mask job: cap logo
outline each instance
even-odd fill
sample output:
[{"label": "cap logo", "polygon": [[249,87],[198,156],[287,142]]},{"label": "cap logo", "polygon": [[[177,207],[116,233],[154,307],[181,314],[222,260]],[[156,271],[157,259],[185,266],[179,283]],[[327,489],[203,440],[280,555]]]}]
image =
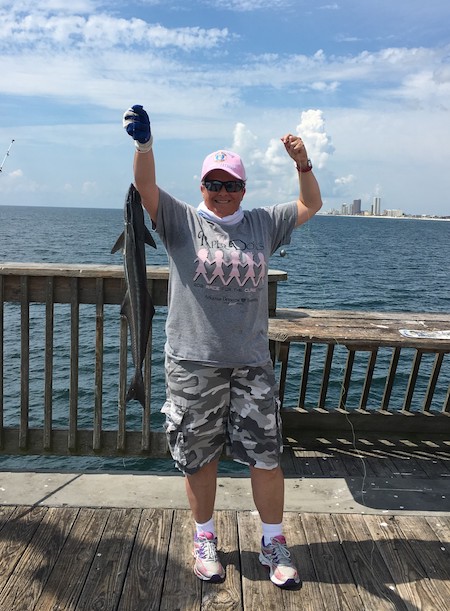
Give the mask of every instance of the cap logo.
[{"label": "cap logo", "polygon": [[223,152],[221,151],[216,153],[214,159],[218,162],[223,162],[226,158],[226,154]]}]

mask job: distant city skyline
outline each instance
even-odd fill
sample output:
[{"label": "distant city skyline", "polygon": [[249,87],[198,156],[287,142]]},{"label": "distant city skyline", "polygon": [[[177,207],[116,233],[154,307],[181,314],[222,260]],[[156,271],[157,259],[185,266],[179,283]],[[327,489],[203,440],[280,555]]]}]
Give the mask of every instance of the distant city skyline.
[{"label": "distant city skyline", "polygon": [[369,210],[362,210],[362,203],[360,198],[356,199],[350,204],[344,202],[339,209],[333,209],[325,211],[321,214],[329,215],[342,216],[380,216],[400,218],[403,217],[426,218],[450,218],[450,214],[446,215],[412,214],[408,213],[401,209],[382,209],[382,198],[379,196],[374,196]]}]

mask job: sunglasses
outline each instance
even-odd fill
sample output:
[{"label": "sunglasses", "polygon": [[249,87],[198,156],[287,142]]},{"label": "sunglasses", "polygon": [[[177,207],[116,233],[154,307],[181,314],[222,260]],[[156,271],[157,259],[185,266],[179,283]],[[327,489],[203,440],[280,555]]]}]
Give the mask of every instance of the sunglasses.
[{"label": "sunglasses", "polygon": [[245,187],[245,182],[238,180],[234,181],[232,180],[228,181],[210,180],[206,180],[202,182],[202,183],[208,191],[213,192],[219,192],[224,186],[227,193],[233,193],[242,191]]}]

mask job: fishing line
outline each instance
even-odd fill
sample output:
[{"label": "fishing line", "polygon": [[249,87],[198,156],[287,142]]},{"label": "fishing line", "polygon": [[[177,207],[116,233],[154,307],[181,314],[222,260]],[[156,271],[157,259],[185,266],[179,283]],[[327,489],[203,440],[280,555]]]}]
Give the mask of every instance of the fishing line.
[{"label": "fishing line", "polygon": [[[365,498],[367,491],[366,487],[367,473],[366,460],[364,455],[358,447],[358,443],[357,432],[353,423],[351,422],[347,405],[344,405],[345,418],[348,423],[351,433],[351,443],[357,456],[361,461],[363,473],[360,493],[361,505],[367,509],[369,509]],[[313,250],[319,251],[319,242],[314,238],[312,229],[308,222],[302,228],[308,239],[314,246]],[[372,538],[369,559],[370,572],[373,574],[374,556],[376,546],[374,538]],[[342,364],[338,372],[338,376],[341,380],[340,385],[340,394],[342,397],[342,393],[344,386],[344,379],[343,375],[345,370],[344,364]],[[320,283],[320,289],[322,292],[322,300],[326,302],[326,288]],[[389,602],[395,602],[383,592],[379,592],[379,595]],[[316,268],[316,278],[320,277],[319,273],[320,271],[316,261],[312,263]],[[335,346],[341,345],[338,340],[334,336]],[[361,513],[364,514],[363,510]]]},{"label": "fishing line", "polygon": [[[365,500],[365,496],[367,492],[366,486],[367,474],[367,469],[364,456],[357,445],[357,434],[354,426],[349,417],[349,416],[346,404],[344,407],[345,417],[349,425],[351,436],[351,441],[353,448],[356,453],[357,457],[361,460],[363,472],[360,495],[361,499],[361,503],[364,507],[368,508]],[[308,221],[301,228],[307,239],[313,246],[312,250],[314,251],[321,252],[321,246],[314,236],[311,225]],[[342,364],[338,373],[338,379],[341,379],[340,386],[341,396],[344,382],[343,375],[346,366]],[[322,302],[326,302],[326,287],[320,282],[317,290],[322,293]],[[316,279],[320,278],[320,269],[317,261],[313,258],[312,264],[315,268],[315,273]],[[338,340],[334,336],[335,345],[337,346],[341,345]]]}]

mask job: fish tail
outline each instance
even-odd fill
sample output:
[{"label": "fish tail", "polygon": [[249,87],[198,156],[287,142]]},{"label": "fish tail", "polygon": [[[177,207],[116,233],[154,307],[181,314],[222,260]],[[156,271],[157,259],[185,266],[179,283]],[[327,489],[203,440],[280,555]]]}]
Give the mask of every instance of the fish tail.
[{"label": "fish tail", "polygon": [[140,370],[137,370],[131,382],[126,395],[126,402],[127,402],[133,399],[139,401],[144,409],[145,405],[145,388],[143,379],[142,374]]}]

